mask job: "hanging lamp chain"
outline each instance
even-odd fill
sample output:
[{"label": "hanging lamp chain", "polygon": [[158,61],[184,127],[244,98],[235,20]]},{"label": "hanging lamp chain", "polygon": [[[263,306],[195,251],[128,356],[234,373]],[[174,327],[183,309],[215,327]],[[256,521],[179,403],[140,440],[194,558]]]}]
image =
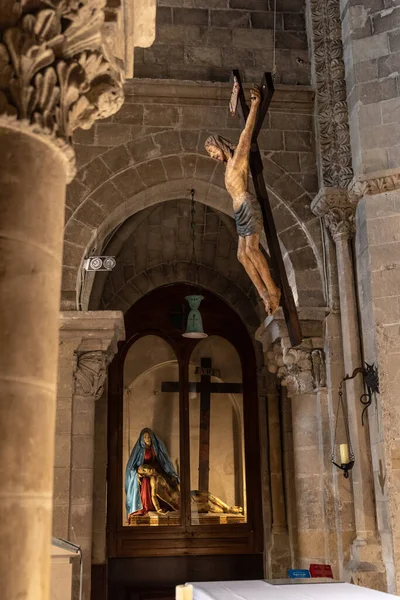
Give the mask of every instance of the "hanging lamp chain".
[{"label": "hanging lamp chain", "polygon": [[276,0],[274,0],[273,22],[273,56],[272,73],[272,77],[274,80],[277,72],[276,63],[276,13],[277,15],[276,8]]},{"label": "hanging lamp chain", "polygon": [[192,188],[190,192],[191,196],[191,231],[192,249],[192,253],[191,262],[197,263],[195,245],[196,236],[195,227],[195,215],[196,213],[194,195],[195,197],[195,190]]}]

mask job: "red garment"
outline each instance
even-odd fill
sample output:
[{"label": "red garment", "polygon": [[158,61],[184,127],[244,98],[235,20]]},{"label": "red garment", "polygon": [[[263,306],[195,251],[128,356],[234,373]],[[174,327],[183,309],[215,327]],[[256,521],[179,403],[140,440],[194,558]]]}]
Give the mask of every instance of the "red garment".
[{"label": "red garment", "polygon": [[[144,515],[150,511],[156,511],[152,501],[150,479],[145,476],[141,478],[140,488],[140,492],[143,508],[132,514],[139,515]],[[143,464],[148,464],[150,465],[154,463],[154,453],[152,447],[146,448],[144,456],[144,460]]]}]

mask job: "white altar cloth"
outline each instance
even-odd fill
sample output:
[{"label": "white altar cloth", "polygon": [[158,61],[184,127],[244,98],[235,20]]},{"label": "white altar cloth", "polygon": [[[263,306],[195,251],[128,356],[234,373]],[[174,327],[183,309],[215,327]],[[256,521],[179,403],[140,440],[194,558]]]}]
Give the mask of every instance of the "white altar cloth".
[{"label": "white altar cloth", "polygon": [[278,583],[273,584],[263,580],[212,582],[202,582],[196,583],[190,582],[193,586],[193,600],[322,600],[387,600],[398,597],[393,595],[342,582],[323,583],[314,578],[311,583],[306,583],[306,579],[296,583],[296,579],[290,582]]}]

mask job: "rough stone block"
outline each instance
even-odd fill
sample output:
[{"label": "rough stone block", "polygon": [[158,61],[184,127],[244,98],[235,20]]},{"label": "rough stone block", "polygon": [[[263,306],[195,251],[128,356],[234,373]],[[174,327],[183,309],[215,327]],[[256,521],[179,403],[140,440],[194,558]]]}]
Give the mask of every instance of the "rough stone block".
[{"label": "rough stone block", "polygon": [[163,159],[163,163],[168,180],[178,179],[182,178],[183,174],[182,166],[179,157],[171,156],[173,157],[167,157]]},{"label": "rough stone block", "polygon": [[95,126],[95,143],[100,146],[105,146],[109,147],[118,145],[124,143],[130,139],[130,127],[124,124],[116,123],[105,123],[97,122]]},{"label": "rough stone block", "polygon": [[235,9],[257,10],[258,11],[267,11],[269,8],[268,4],[269,4],[268,0],[230,0],[230,8]]},{"label": "rough stone block", "polygon": [[381,33],[381,34],[359,39],[353,40],[353,59],[355,63],[364,61],[364,60],[377,58],[389,54],[389,45],[387,33]]},{"label": "rough stone block", "polygon": [[143,106],[139,104],[124,103],[120,110],[114,115],[114,121],[118,123],[125,123],[135,125],[143,125]]},{"label": "rough stone block", "polygon": [[388,35],[390,51],[392,52],[396,52],[400,51],[400,31],[393,31],[395,32],[390,32]]},{"label": "rough stone block", "polygon": [[121,145],[114,148],[106,152],[102,156],[103,161],[113,173],[123,168],[127,167],[130,163],[132,159],[125,146]]},{"label": "rough stone block", "polygon": [[144,124],[150,126],[160,126],[173,127],[177,125],[179,120],[179,112],[177,106],[167,105],[154,105],[145,105],[144,114]]},{"label": "rough stone block", "polygon": [[154,44],[150,47],[144,49],[143,62],[150,64],[159,64],[184,63],[184,45]]},{"label": "rough stone block", "polygon": [[80,205],[84,198],[89,192],[88,188],[81,183],[75,178],[74,178],[71,183],[67,186],[66,201],[67,206],[73,211]]},{"label": "rough stone block", "polygon": [[126,145],[126,147],[133,160],[134,163],[138,163],[149,159],[154,158],[160,155],[160,147],[156,145],[152,136],[145,136],[139,140],[130,142]]},{"label": "rough stone block", "polygon": [[96,204],[89,198],[87,198],[76,211],[74,217],[79,221],[94,229],[98,227],[104,220],[106,216],[106,214],[101,207]]},{"label": "rough stone block", "polygon": [[173,8],[173,24],[200,26],[208,26],[208,10],[204,9],[182,8]]},{"label": "rough stone block", "polygon": [[117,207],[124,202],[124,199],[118,190],[114,186],[110,181],[108,181],[94,191],[90,196],[93,201],[107,214],[111,213]]},{"label": "rough stone block", "polygon": [[287,13],[283,15],[284,30],[289,31],[305,31],[305,21],[303,13]]},{"label": "rough stone block", "polygon": [[378,60],[380,61],[382,59],[377,59],[373,59],[365,60],[355,64],[354,67],[355,75],[355,79],[356,83],[363,83],[369,81],[376,80],[378,77]]},{"label": "rough stone block", "polygon": [[220,48],[201,47],[192,46],[184,48],[184,62],[187,64],[191,64],[213,66],[217,67],[222,65],[221,52]]},{"label": "rough stone block", "polygon": [[270,111],[270,125],[271,129],[282,129],[286,130],[307,131],[312,131],[312,117],[310,114],[294,113],[285,114],[273,111]]},{"label": "rough stone block", "polygon": [[384,148],[375,148],[372,150],[367,150],[362,152],[362,157],[363,169],[365,173],[377,171],[382,170],[389,168],[388,151]]},{"label": "rough stone block", "polygon": [[306,50],[308,47],[307,37],[305,32],[284,31],[278,31],[276,34],[276,48],[287,49]]},{"label": "rough stone block", "polygon": [[158,159],[139,164],[137,168],[137,171],[141,178],[143,182],[145,182],[146,186],[149,187],[166,181],[166,176],[164,170],[162,161]]},{"label": "rough stone block", "polygon": [[[252,27],[256,29],[274,29],[274,14],[272,11],[268,11],[264,12],[259,11],[257,12],[252,12],[250,18]],[[283,17],[282,13],[277,13],[275,26],[277,31],[283,30]]]},{"label": "rough stone block", "polygon": [[373,18],[373,30],[378,34],[385,32],[394,30],[400,28],[400,7],[392,7],[394,8],[376,14]]},{"label": "rough stone block", "polygon": [[107,165],[106,165],[99,156],[92,161],[86,165],[81,169],[77,175],[77,179],[82,183],[89,189],[93,189],[111,176],[111,172]]},{"label": "rough stone block", "polygon": [[312,144],[311,135],[309,132],[285,131],[284,134],[284,141],[285,149],[289,151],[312,151]]},{"label": "rough stone block", "polygon": [[238,49],[231,47],[222,49],[222,63],[226,65],[235,65],[235,68],[245,68],[255,64],[255,55],[257,58],[257,52],[256,54],[250,49],[244,48]]},{"label": "rough stone block", "polygon": [[227,28],[232,29],[240,27],[250,27],[250,13],[244,11],[226,10],[210,10],[210,22],[212,26],[216,27]]},{"label": "rough stone block", "polygon": [[212,47],[217,47],[221,48],[227,46],[232,46],[232,31],[229,29],[225,29],[218,27],[208,27],[203,30],[202,35],[200,41],[203,44]]},{"label": "rough stone block", "polygon": [[64,239],[76,244],[84,246],[88,244],[92,234],[92,229],[89,227],[73,218],[71,218],[66,225],[64,229]]},{"label": "rough stone block", "polygon": [[400,51],[395,53],[380,57],[377,62],[378,70],[378,77],[381,78],[393,76],[397,75],[399,71],[400,57]]},{"label": "rough stone block", "polygon": [[171,130],[168,130],[154,135],[154,140],[155,146],[159,148],[159,153],[162,155],[178,154],[182,151],[179,132]]},{"label": "rough stone block", "polygon": [[172,24],[172,9],[169,7],[158,6],[157,8],[156,15],[156,25]]},{"label": "rough stone block", "polygon": [[273,36],[272,31],[256,29],[242,29],[233,30],[233,46],[240,47],[255,49],[264,49],[273,50]]},{"label": "rough stone block", "polygon": [[170,45],[177,44],[179,45],[184,44],[192,44],[197,45],[201,43],[202,39],[202,35],[201,28],[190,25],[178,25],[175,24],[171,25],[160,25],[157,30],[156,42]]},{"label": "rough stone block", "polygon": [[68,266],[73,266],[80,263],[85,251],[85,248],[64,240],[63,253],[63,265]]},{"label": "rough stone block", "polygon": [[391,123],[387,124],[384,124],[369,128],[368,130],[361,130],[361,141],[363,146],[367,149],[383,147],[394,146],[399,142],[400,136],[400,127],[399,123]]},{"label": "rough stone block", "polygon": [[113,184],[123,196],[125,198],[129,198],[135,194],[143,190],[144,186],[143,182],[135,168],[131,167],[115,176],[112,180]]}]

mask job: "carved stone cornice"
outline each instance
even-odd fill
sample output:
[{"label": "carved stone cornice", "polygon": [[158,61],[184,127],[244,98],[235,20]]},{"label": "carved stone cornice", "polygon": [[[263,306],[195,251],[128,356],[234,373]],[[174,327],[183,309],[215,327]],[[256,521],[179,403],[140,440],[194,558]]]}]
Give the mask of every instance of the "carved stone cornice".
[{"label": "carved stone cornice", "polygon": [[286,387],[289,397],[301,394],[315,393],[319,389],[326,386],[326,373],[324,352],[320,349],[314,349],[305,347],[297,348],[289,348],[280,342],[276,342],[273,346],[271,351],[267,352],[267,359],[268,369],[270,373],[274,373],[281,380],[281,384]]},{"label": "carved stone cornice", "polygon": [[312,211],[318,216],[322,217],[325,225],[330,232],[335,242],[341,239],[351,239],[355,233],[355,219],[356,203],[350,201],[349,191],[339,188],[322,188],[312,202],[311,207]]},{"label": "carved stone cornice", "polygon": [[311,26],[311,38],[313,77],[315,81],[316,97],[317,137],[319,144],[320,166],[320,181],[321,185],[346,188],[353,177],[346,88],[339,0],[309,0],[309,15]]},{"label": "carved stone cornice", "polygon": [[77,366],[74,373],[75,389],[75,394],[97,400],[102,396],[104,390],[104,386],[107,374],[107,367],[112,357],[109,353],[102,351],[93,351],[80,354],[77,358]]},{"label": "carved stone cornice", "polygon": [[121,68],[107,49],[102,38],[105,0],[38,0],[34,2],[13,2],[12,9],[0,14],[0,125],[23,130],[51,141],[64,152],[68,162],[68,176],[70,181],[75,173],[74,154],[71,144],[71,135],[76,128],[89,129],[96,119],[107,117],[115,113],[123,104],[122,77]]},{"label": "carved stone cornice", "polygon": [[381,172],[368,175],[353,180],[349,186],[349,194],[352,199],[356,201],[360,200],[363,197],[369,195],[375,195],[400,189],[400,170],[396,169],[388,172]]}]

